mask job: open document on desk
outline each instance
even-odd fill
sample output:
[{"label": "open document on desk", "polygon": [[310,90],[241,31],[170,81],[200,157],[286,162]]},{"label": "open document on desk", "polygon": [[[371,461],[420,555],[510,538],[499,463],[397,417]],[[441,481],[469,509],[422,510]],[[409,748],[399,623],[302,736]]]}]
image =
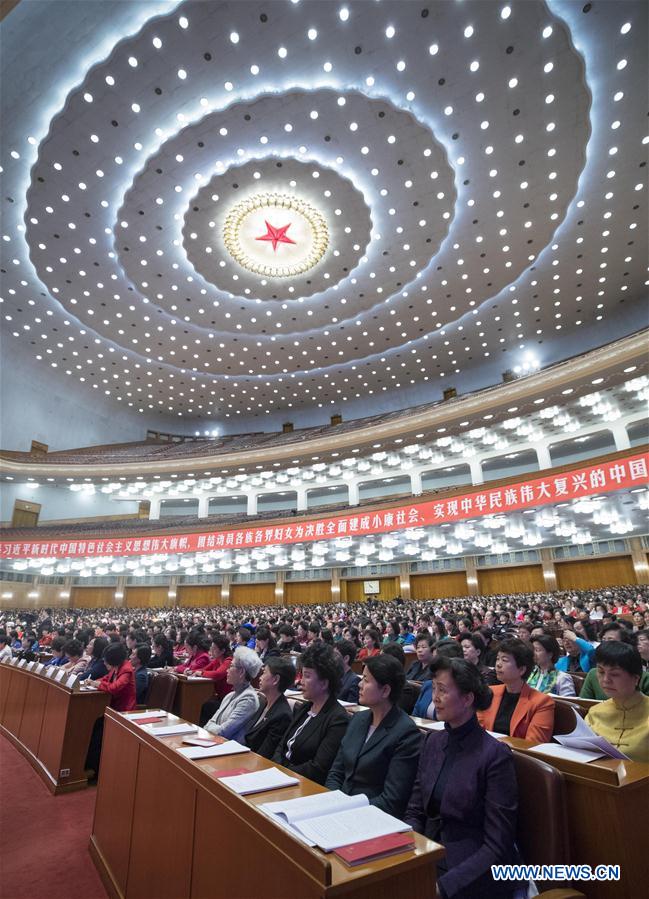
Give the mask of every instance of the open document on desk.
[{"label": "open document on desk", "polygon": [[296,799],[262,804],[258,807],[286,829],[297,831],[297,836],[303,838],[311,845],[315,845],[327,852],[349,844],[397,833],[408,832],[411,828],[398,819],[371,805],[365,795],[348,796],[339,790]]}]

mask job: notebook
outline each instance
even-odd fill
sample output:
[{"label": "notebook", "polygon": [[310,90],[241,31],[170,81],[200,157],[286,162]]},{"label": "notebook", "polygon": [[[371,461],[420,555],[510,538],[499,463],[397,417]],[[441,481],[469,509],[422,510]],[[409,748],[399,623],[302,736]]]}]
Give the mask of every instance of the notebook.
[{"label": "notebook", "polygon": [[591,753],[595,752],[615,759],[628,760],[628,757],[604,738],[596,734],[581,716],[577,716],[577,722],[575,728],[570,734],[561,735],[553,734],[553,739],[563,746],[577,750],[583,750]]},{"label": "notebook", "polygon": [[148,732],[155,736],[167,736],[184,734],[198,731],[198,726],[185,723],[167,726],[157,727],[153,724],[145,725],[144,726]]},{"label": "notebook", "polygon": [[327,852],[348,845],[397,833],[410,832],[411,828],[398,819],[369,804],[368,798],[363,794],[348,796],[340,791],[333,791],[291,800],[260,804],[260,809],[283,825],[288,824],[313,844]]},{"label": "notebook", "polygon": [[253,793],[277,789],[298,784],[299,780],[284,773],[277,768],[272,768],[234,776],[220,777],[227,785],[231,789],[240,795],[247,795]]}]

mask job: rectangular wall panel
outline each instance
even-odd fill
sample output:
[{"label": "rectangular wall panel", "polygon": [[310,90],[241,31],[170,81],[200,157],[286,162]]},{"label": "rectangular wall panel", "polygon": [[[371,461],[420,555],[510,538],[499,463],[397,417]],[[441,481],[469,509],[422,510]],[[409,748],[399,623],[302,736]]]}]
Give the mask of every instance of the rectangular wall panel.
[{"label": "rectangular wall panel", "polygon": [[568,561],[555,563],[558,589],[588,589],[600,587],[637,583],[631,556],[621,556],[608,558]]},{"label": "rectangular wall panel", "polygon": [[536,564],[478,570],[479,594],[486,595],[517,593],[542,592],[546,590],[543,575],[543,570],[541,564]]},{"label": "rectangular wall panel", "polygon": [[308,582],[286,582],[284,586],[284,604],[290,606],[295,605],[318,604],[325,604],[331,602],[331,581],[310,581]]},{"label": "rectangular wall panel", "polygon": [[465,571],[453,571],[436,573],[412,575],[410,579],[411,589],[411,596],[413,600],[421,600],[469,595]]}]

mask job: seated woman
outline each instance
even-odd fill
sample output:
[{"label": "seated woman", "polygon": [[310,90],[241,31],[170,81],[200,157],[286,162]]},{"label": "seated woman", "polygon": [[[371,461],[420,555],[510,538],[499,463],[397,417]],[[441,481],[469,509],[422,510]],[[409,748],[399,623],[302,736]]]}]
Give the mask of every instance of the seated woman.
[{"label": "seated woman", "polygon": [[[110,695],[110,707],[121,712],[130,711],[136,708],[135,674],[132,667],[127,658],[127,650],[124,644],[119,641],[108,645],[104,652],[104,660],[108,673],[99,680],[88,680],[89,684],[97,689]],[[86,760],[85,768],[98,774],[104,721],[103,716],[95,721]]]},{"label": "seated woman", "polygon": [[464,658],[477,666],[486,683],[490,686],[495,685],[497,681],[494,669],[485,665],[485,659],[487,651],[487,645],[484,639],[480,634],[474,633],[463,633],[460,639],[460,645],[462,649]]},{"label": "seated woman", "polygon": [[482,730],[475,712],[483,712],[492,701],[491,693],[475,666],[463,659],[441,657],[432,662],[434,699],[438,719],[445,722],[444,731],[432,731],[426,737],[420,754],[417,774],[404,819],[416,831],[444,845],[446,852],[445,858],[437,863],[439,895],[453,899],[501,899],[514,895],[517,884],[493,881],[490,865],[516,863],[515,840],[518,799],[515,769],[511,749]]},{"label": "seated woman", "polygon": [[350,641],[342,639],[335,646],[335,651],[342,660],[343,668],[343,675],[337,695],[337,699],[347,702],[358,703],[359,699],[359,688],[360,676],[353,671],[351,666],[356,656],[357,651],[355,645]]},{"label": "seated woman", "polygon": [[555,664],[562,654],[558,641],[554,637],[547,635],[538,635],[531,638],[535,665],[527,680],[527,684],[540,692],[564,696],[576,696],[573,678],[566,672],[557,670]]},{"label": "seated woman", "polygon": [[397,704],[406,681],[403,666],[391,656],[383,654],[366,660],[360,684],[360,703],[368,708],[352,716],[324,785],[330,789],[338,789],[349,795],[365,794],[373,805],[397,817],[403,816],[415,779],[422,735],[411,719]]},{"label": "seated woman", "polygon": [[227,671],[227,681],[233,690],[223,698],[217,711],[204,725],[206,730],[210,733],[243,743],[248,725],[259,708],[259,701],[256,691],[251,683],[261,670],[262,664],[257,654],[249,648],[241,646],[235,650],[232,662]]},{"label": "seated woman", "polygon": [[58,636],[52,640],[51,649],[53,654],[52,658],[45,663],[45,667],[54,666],[60,666],[65,665],[68,661],[68,659],[64,652],[64,647],[67,641],[64,637]]},{"label": "seated woman", "polygon": [[[413,716],[436,720],[435,706],[433,700],[433,684],[432,679],[423,682],[420,692],[412,712]],[[460,646],[456,641],[444,638],[435,645],[433,662],[441,657],[446,658],[463,658],[463,652]],[[432,674],[432,667],[433,663],[431,663],[431,676]]]},{"label": "seated woman", "polygon": [[373,628],[368,628],[363,635],[363,646],[358,653],[357,659],[364,660],[370,657],[377,656],[381,651],[381,637],[378,631]]},{"label": "seated woman", "polygon": [[593,662],[592,660],[594,649],[593,645],[589,642],[580,638],[570,629],[563,630],[563,643],[566,654],[560,657],[556,663],[557,670],[564,671],[570,673],[586,673],[592,668]]},{"label": "seated woman", "polygon": [[196,676],[208,678],[214,683],[214,696],[202,704],[199,722],[202,727],[215,713],[219,707],[224,696],[233,691],[227,679],[227,674],[232,662],[232,652],[228,638],[225,634],[214,634],[209,653],[210,661],[203,669],[195,672]]},{"label": "seated woman", "polygon": [[176,666],[175,671],[179,673],[192,674],[200,670],[203,670],[210,660],[208,653],[210,643],[208,638],[203,633],[190,633],[185,642],[187,653],[184,662]]},{"label": "seated woman", "polygon": [[294,683],[295,670],[290,658],[278,656],[268,657],[263,668],[259,683],[259,690],[263,695],[265,701],[256,716],[249,722],[244,741],[254,752],[267,758],[272,758],[282,736],[291,722],[293,712],[283,693]]},{"label": "seated woman", "polygon": [[433,660],[434,654],[434,639],[427,633],[417,634],[415,646],[417,661],[412,664],[408,669],[406,673],[406,679],[421,682],[432,679],[432,674],[429,666]]},{"label": "seated woman", "polygon": [[551,697],[532,688],[525,682],[533,670],[533,652],[528,644],[516,638],[501,641],[498,647],[495,670],[500,684],[492,687],[493,701],[489,709],[478,713],[478,719],[486,730],[524,739],[532,743],[542,743],[551,741],[554,722],[554,701]]},{"label": "seated woman", "polygon": [[80,680],[90,679],[93,680],[99,680],[108,673],[103,657],[104,652],[108,645],[108,638],[99,636],[91,640],[88,646],[88,650],[89,659],[87,667],[79,676]]},{"label": "seated woman", "polygon": [[277,647],[276,642],[270,630],[267,626],[263,625],[257,628],[255,639],[255,650],[264,664],[269,657],[280,656],[280,651]]},{"label": "seated woman", "polygon": [[301,656],[303,694],[307,702],[296,704],[292,721],[282,738],[274,755],[273,760],[318,783],[324,784],[349,721],[349,716],[336,699],[342,676],[342,663],[328,644],[316,643],[304,650]]},{"label": "seated woman", "polygon": [[601,642],[594,653],[600,685],[608,699],[589,710],[585,720],[596,733],[603,737],[634,761],[649,762],[649,697],[640,692],[639,685],[642,674],[642,661],[637,649],[620,641]]},{"label": "seated woman", "polygon": [[84,648],[82,643],[78,639],[67,640],[63,648],[64,654],[67,656],[68,660],[62,667],[72,675],[78,676],[84,672],[88,665],[89,661],[89,657],[84,654]]},{"label": "seated woman", "polygon": [[153,639],[153,653],[149,663],[148,667],[155,669],[168,667],[172,667],[174,663],[173,649],[168,639],[162,634],[157,634]]}]

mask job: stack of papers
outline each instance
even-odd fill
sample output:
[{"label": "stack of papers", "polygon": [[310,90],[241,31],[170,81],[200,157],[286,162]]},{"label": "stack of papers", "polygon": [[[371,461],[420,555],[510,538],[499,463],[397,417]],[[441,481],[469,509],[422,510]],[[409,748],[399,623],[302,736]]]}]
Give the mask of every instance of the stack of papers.
[{"label": "stack of papers", "polygon": [[160,720],[167,717],[168,713],[162,710],[145,710],[137,712],[128,712],[123,715],[129,720],[137,723],[141,723],[147,721]]},{"label": "stack of papers", "polygon": [[260,771],[233,776],[221,776],[217,778],[222,781],[231,789],[239,795],[244,795],[291,786],[299,783],[298,778],[289,776],[277,768],[273,767]]},{"label": "stack of papers", "polygon": [[363,794],[348,796],[340,791],[333,791],[286,801],[266,803],[258,807],[281,825],[292,829],[310,845],[319,847],[327,852],[350,844],[394,834],[410,831],[410,827],[398,819],[369,804],[368,798]]},{"label": "stack of papers", "polygon": [[577,723],[575,728],[570,734],[562,735],[554,735],[554,740],[563,746],[573,750],[581,750],[591,754],[596,752],[598,757],[607,756],[615,759],[628,760],[627,756],[605,739],[595,733],[581,716],[577,716]]},{"label": "stack of papers", "polygon": [[152,724],[143,725],[144,728],[150,733],[155,736],[167,736],[183,734],[195,732],[199,730],[198,726],[185,723],[166,726],[156,726]]},{"label": "stack of papers", "polygon": [[214,743],[208,746],[189,746],[177,749],[178,752],[186,758],[191,760],[195,760],[219,756],[223,756],[240,753],[250,752],[249,748],[233,740],[229,740],[222,743]]}]

